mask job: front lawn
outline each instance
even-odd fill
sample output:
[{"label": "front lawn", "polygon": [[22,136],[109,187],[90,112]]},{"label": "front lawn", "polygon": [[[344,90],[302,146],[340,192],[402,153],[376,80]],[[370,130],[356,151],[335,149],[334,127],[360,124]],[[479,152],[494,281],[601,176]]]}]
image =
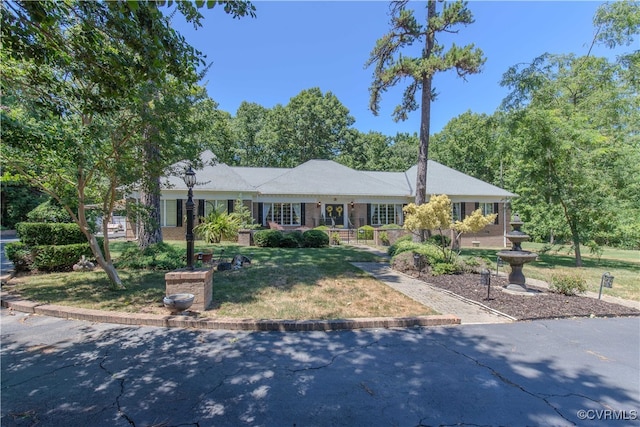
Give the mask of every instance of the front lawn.
[{"label": "front lawn", "polygon": [[[215,259],[219,257],[221,247],[225,249],[223,260],[229,261],[236,253],[251,257],[252,263],[238,270],[214,272],[213,308],[201,314],[210,317],[231,317],[277,319],[334,319],[338,318],[408,316],[436,314],[433,310],[414,301],[372,278],[353,266],[349,262],[374,262],[379,258],[368,252],[345,246],[322,248],[293,249],[242,247],[235,245],[196,245],[196,251],[213,248]],[[13,280],[13,289],[26,299],[40,302],[96,309],[132,312],[169,313],[161,304],[165,292],[164,271],[118,270],[127,289],[123,291],[110,290],[106,276],[102,271],[59,273],[21,276]],[[113,246],[114,258],[123,250],[125,243],[115,242]],[[170,243],[183,246],[183,242]]]}]

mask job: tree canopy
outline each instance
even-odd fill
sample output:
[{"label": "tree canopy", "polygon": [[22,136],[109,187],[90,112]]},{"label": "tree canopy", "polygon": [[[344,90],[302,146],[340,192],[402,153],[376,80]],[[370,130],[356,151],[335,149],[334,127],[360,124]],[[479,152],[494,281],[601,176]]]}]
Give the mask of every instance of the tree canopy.
[{"label": "tree canopy", "polygon": [[[150,118],[159,112],[182,114],[194,108],[203,98],[195,85],[201,77],[197,69],[205,63],[202,54],[194,49],[171,27],[169,18],[160,11],[163,2],[144,2],[25,1],[1,3],[3,48],[1,52],[3,107],[1,111],[3,148],[1,155],[2,164],[54,198],[65,208],[86,236],[96,259],[116,287],[123,287],[111,261],[107,237],[102,248],[97,244],[86,206],[99,201],[100,212],[108,219],[113,211],[120,187],[141,179],[140,154]],[[175,117],[169,128],[156,121],[154,141],[187,141],[183,134],[179,139],[167,137],[181,122],[188,127],[191,119],[181,121]],[[187,2],[175,2],[175,8],[197,26],[201,17],[195,6]],[[229,2],[224,4],[225,10],[233,14],[253,13],[253,7],[247,2]],[[194,157],[198,150],[197,146],[192,148]]]}]

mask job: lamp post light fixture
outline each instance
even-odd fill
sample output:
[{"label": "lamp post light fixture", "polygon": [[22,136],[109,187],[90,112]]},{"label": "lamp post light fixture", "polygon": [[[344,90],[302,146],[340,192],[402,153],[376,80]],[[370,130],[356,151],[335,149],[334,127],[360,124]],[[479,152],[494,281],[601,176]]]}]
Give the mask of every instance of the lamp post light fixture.
[{"label": "lamp post light fixture", "polygon": [[188,197],[186,203],[186,210],[187,218],[186,231],[187,253],[187,267],[190,271],[194,269],[193,263],[194,253],[193,217],[194,208],[193,195],[193,188],[196,182],[196,178],[195,173],[190,165],[185,174],[184,181],[188,188]]}]

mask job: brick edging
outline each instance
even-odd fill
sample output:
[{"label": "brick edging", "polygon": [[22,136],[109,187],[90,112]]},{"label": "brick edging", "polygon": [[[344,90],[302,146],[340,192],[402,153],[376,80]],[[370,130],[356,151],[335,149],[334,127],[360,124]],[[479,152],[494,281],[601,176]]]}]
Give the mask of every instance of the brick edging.
[{"label": "brick edging", "polygon": [[461,319],[452,315],[438,315],[407,317],[386,317],[319,320],[277,320],[222,318],[200,318],[182,315],[163,315],[132,313],[126,313],[69,307],[52,304],[42,304],[20,299],[9,295],[2,295],[1,303],[3,307],[23,312],[67,319],[82,320],[95,322],[120,324],[134,326],[152,326],[197,329],[241,330],[246,331],[321,331],[344,330],[372,328],[398,328],[455,325],[460,325]]}]

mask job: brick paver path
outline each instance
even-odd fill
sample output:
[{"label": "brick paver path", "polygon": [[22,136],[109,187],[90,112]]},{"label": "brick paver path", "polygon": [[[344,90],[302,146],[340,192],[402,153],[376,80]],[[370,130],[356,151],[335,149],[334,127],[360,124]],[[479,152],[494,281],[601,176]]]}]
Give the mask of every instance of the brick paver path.
[{"label": "brick paver path", "polygon": [[462,324],[503,323],[513,322],[514,319],[504,314],[441,289],[431,286],[424,282],[394,271],[385,263],[372,263],[354,262],[353,265],[370,274],[382,282],[422,304],[430,307],[442,314],[451,314],[460,318]]}]

